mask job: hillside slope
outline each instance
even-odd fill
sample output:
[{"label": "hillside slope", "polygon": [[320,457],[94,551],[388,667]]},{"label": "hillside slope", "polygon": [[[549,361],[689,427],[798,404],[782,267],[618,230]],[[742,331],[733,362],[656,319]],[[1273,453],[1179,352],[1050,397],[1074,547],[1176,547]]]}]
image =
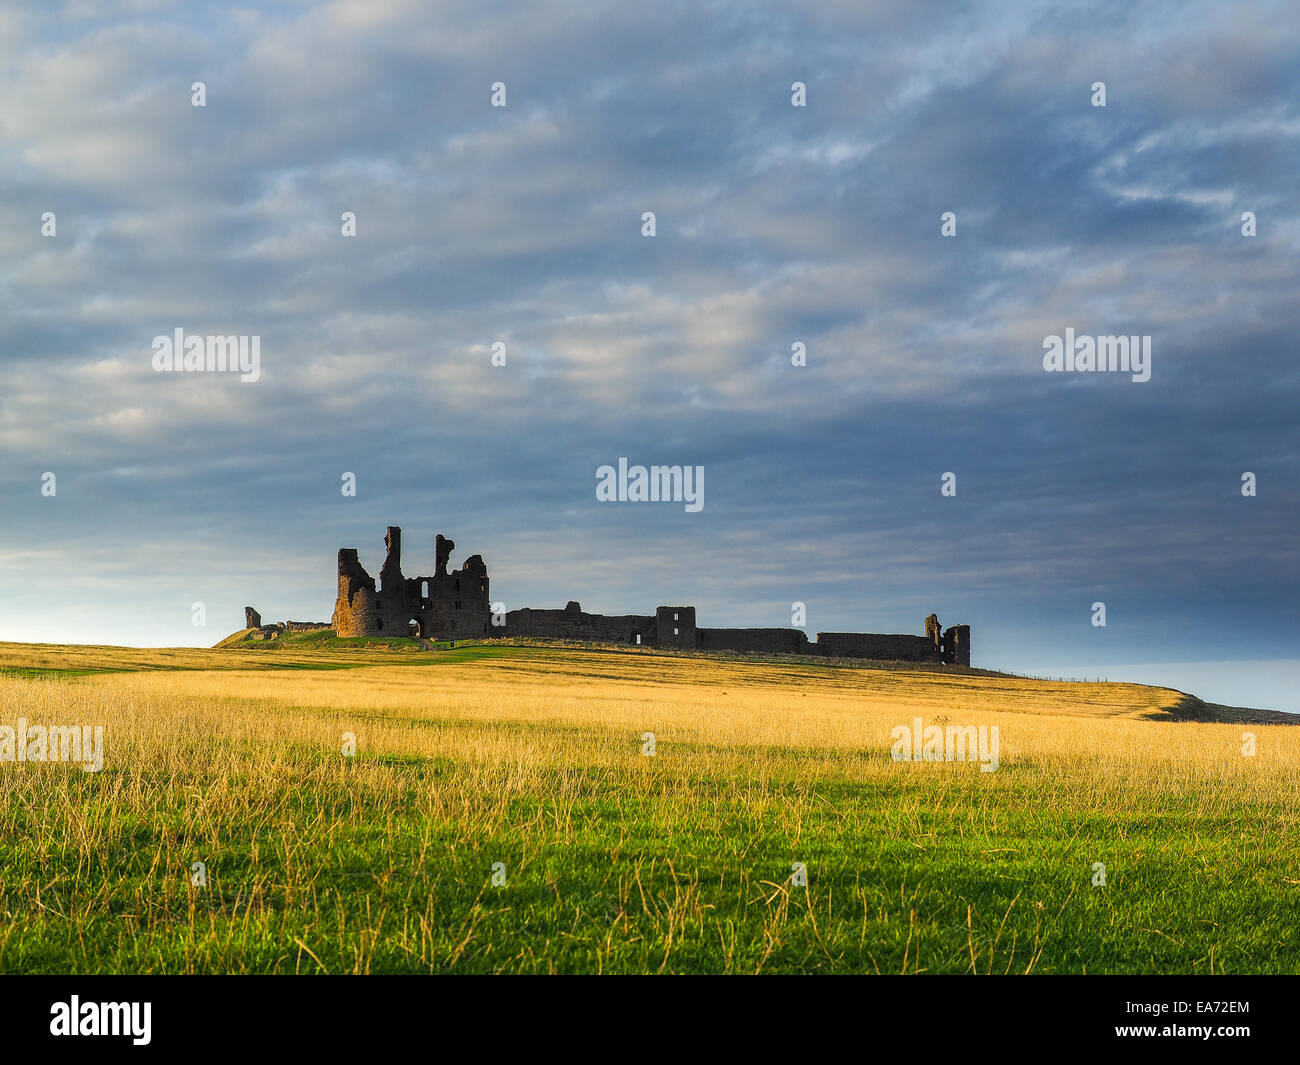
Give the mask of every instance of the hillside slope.
[{"label": "hillside slope", "polygon": [[798,697],[851,702],[863,710],[918,715],[1025,713],[1058,716],[1272,724],[1300,724],[1300,715],[1212,704],[1173,689],[1129,683],[1059,681],[1018,677],[986,670],[850,660],[676,652],[618,647],[569,646],[538,641],[467,643],[454,648],[411,639],[339,639],[330,632],[293,633],[272,641],[251,640],[241,631],[211,648],[148,649],[0,643],[0,673],[70,675],[120,672],[270,670],[330,670],[405,665],[434,668],[461,676],[460,667],[471,667],[475,684],[511,683],[525,676],[556,682],[567,676],[616,697],[621,690],[650,684],[688,689],[693,692],[772,692],[786,686]]}]

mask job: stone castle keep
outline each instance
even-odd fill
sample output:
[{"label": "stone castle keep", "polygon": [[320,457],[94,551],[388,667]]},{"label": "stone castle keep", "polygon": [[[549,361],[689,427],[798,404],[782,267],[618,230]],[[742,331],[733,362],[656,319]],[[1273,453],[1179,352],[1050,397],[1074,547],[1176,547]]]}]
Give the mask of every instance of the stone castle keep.
[{"label": "stone castle keep", "polygon": [[[504,624],[493,624],[486,565],[480,555],[471,555],[459,569],[447,569],[454,542],[438,534],[435,543],[435,572],[429,576],[404,577],[401,568],[401,528],[389,526],[385,540],[387,554],[377,580],[361,566],[356,548],[339,549],[336,605],[330,627],[341,637],[411,636],[429,639],[486,639],[502,637],[529,637],[613,643],[669,648],[793,654],[970,665],[970,627],[962,625],[942,629],[935,614],[925,619],[925,636],[852,633],[819,633],[812,643],[803,631],[792,628],[700,628],[694,606],[659,606],[653,615],[603,615],[584,612],[576,601],[561,609],[519,609],[504,613]],[[251,607],[246,609],[246,625],[270,637],[287,629],[324,627],[303,622],[261,627],[261,617]]]},{"label": "stone castle keep", "polygon": [[360,564],[357,549],[340,549],[338,556],[338,593],[331,626],[340,637],[391,636],[454,639],[491,636],[488,571],[480,555],[468,557],[460,570],[448,572],[448,562],[455,543],[439,534],[435,542],[435,572],[432,576],[404,577],[401,570],[401,528],[389,526],[385,540],[387,554],[377,582]]}]

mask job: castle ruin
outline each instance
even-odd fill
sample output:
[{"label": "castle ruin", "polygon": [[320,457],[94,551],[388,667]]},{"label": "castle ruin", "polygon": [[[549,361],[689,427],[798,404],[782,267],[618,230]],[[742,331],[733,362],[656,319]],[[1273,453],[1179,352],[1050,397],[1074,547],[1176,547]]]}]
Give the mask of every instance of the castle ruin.
[{"label": "castle ruin", "polygon": [[489,589],[486,567],[480,554],[469,557],[460,569],[448,572],[448,562],[455,542],[437,534],[435,545],[435,574],[406,578],[401,571],[401,528],[389,526],[385,540],[387,554],[377,582],[360,564],[357,548],[340,549],[338,556],[338,592],[331,626],[339,637],[382,636],[410,636],[418,638],[458,639],[494,636],[490,626]]},{"label": "castle ruin", "polygon": [[[471,555],[458,570],[447,568],[455,543],[439,534],[435,540],[435,573],[407,578],[401,570],[401,529],[392,525],[385,536],[386,557],[377,579],[365,570],[354,547],[338,550],[337,597],[330,628],[340,637],[406,637],[455,640],[527,637],[685,649],[769,653],[970,665],[970,627],[964,624],[943,629],[933,612],[924,621],[925,634],[818,633],[814,642],[796,628],[699,628],[694,606],[659,606],[653,615],[604,615],[585,612],[575,600],[562,609],[523,608],[495,615],[491,608],[487,570],[481,555]],[[266,627],[253,607],[246,607],[246,630],[258,629],[267,640],[285,631],[327,628],[322,624],[292,622]]]}]

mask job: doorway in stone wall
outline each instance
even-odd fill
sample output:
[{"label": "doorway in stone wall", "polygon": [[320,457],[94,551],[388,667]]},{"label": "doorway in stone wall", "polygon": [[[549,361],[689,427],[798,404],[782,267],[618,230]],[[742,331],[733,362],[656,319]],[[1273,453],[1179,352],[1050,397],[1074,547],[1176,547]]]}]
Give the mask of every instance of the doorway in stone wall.
[{"label": "doorway in stone wall", "polygon": [[408,635],[412,638],[420,639],[424,637],[423,624],[418,618],[411,618],[408,622]]}]

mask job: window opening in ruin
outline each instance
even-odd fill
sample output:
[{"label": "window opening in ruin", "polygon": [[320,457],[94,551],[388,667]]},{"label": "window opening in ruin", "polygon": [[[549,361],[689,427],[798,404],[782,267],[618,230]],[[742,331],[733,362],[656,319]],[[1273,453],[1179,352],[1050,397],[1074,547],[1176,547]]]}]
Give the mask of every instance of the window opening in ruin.
[{"label": "window opening in ruin", "polygon": [[679,630],[676,626],[673,630],[673,635],[675,636],[679,635]]},{"label": "window opening in ruin", "polygon": [[382,630],[383,626],[383,622],[382,618],[376,619],[376,626],[378,630]]},{"label": "window opening in ruin", "polygon": [[637,633],[635,636],[635,642],[637,645],[641,645],[641,634]]}]

